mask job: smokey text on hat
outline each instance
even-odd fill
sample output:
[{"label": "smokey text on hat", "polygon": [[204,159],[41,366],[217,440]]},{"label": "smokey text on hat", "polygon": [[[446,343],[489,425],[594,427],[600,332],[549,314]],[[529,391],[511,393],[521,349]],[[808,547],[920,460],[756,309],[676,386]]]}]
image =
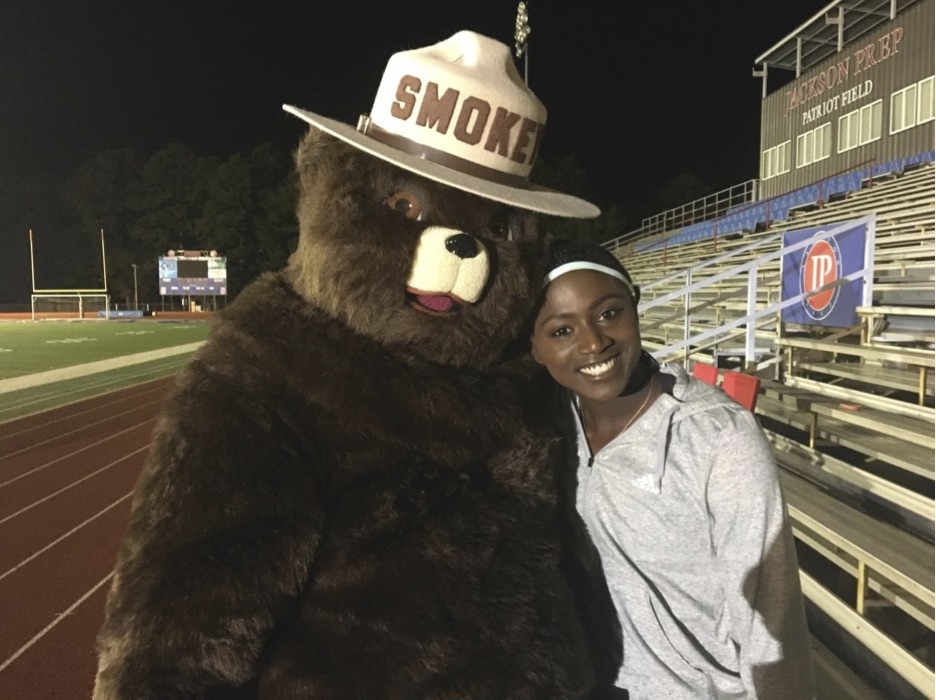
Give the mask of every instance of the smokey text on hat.
[{"label": "smokey text on hat", "polygon": [[445,135],[452,129],[452,136],[467,146],[476,147],[480,145],[487,151],[509,159],[515,162],[532,166],[537,156],[546,125],[493,104],[488,101],[472,95],[462,96],[459,90],[449,87],[440,95],[439,83],[432,81],[424,81],[414,75],[406,74],[400,78],[390,110],[391,116],[405,122],[415,118],[415,124]]}]

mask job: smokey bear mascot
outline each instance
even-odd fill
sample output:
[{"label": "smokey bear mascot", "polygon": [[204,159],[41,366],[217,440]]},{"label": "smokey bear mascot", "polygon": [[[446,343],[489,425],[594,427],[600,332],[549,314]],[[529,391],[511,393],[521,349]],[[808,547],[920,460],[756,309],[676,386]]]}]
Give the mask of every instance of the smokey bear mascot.
[{"label": "smokey bear mascot", "polygon": [[284,109],[312,125],[297,151],[299,243],[285,270],[261,276],[216,318],[209,339],[185,368],[160,417],[137,489],[100,631],[95,700],[247,699],[284,700],[554,700],[585,697],[594,675],[568,585],[560,573],[555,454],[529,375],[534,371],[520,339],[543,275],[545,243],[537,215],[592,217],[599,213],[591,203],[528,182],[545,124],[545,109],[519,77],[507,45],[465,30],[433,46],[392,55],[370,112],[355,128],[288,105]]}]

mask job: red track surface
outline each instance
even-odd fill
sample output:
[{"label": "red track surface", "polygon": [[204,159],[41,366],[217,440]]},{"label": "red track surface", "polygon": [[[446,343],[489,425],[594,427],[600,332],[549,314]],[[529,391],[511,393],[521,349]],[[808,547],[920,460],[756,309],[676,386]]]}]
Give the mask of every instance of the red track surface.
[{"label": "red track surface", "polygon": [[94,645],[117,551],[129,514],[130,496],[150,444],[155,416],[172,383],[171,376],[0,425],[0,700],[89,700],[96,668]]}]

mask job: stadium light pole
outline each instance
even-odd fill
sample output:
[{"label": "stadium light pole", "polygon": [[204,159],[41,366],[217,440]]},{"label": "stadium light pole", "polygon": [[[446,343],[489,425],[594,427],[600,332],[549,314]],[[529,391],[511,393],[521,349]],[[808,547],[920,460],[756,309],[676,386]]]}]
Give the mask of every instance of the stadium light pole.
[{"label": "stadium light pole", "polygon": [[138,266],[136,263],[132,263],[131,266],[133,270],[134,284],[134,310],[138,310],[138,285],[137,270]]},{"label": "stadium light pole", "polygon": [[515,22],[515,54],[517,58],[524,57],[524,82],[529,86],[529,43],[528,38],[531,32],[529,21],[528,2],[521,0],[518,4],[517,14]]}]

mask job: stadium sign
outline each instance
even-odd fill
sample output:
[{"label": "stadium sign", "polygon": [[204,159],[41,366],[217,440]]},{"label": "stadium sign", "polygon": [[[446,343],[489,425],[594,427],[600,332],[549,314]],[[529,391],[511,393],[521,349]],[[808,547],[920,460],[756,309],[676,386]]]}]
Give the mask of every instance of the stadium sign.
[{"label": "stadium sign", "polygon": [[[859,323],[857,309],[866,299],[863,278],[846,280],[873,264],[873,251],[869,250],[867,224],[857,222],[833,236],[821,237],[829,227],[817,227],[783,233],[783,248],[814,238],[814,242],[784,255],[781,264],[782,277],[781,288],[782,301],[804,295],[800,302],[783,306],[780,319],[785,322],[840,327],[851,327]],[[847,225],[848,221],[835,224],[836,228]]]}]

